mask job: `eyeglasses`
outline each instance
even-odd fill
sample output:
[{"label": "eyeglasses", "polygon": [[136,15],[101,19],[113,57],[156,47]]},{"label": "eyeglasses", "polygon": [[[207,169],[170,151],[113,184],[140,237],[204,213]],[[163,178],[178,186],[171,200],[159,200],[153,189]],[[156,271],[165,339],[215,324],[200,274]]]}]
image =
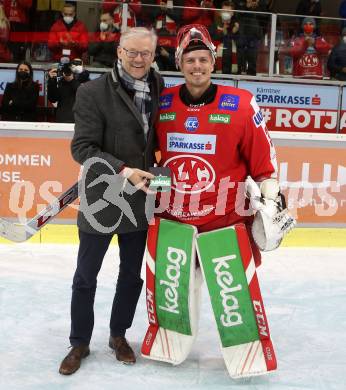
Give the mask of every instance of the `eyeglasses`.
[{"label": "eyeglasses", "polygon": [[139,55],[144,59],[149,59],[151,56],[152,54],[153,53],[147,50],[142,51],[130,50],[129,50],[123,47],[122,48],[126,53],[129,58],[135,58]]}]

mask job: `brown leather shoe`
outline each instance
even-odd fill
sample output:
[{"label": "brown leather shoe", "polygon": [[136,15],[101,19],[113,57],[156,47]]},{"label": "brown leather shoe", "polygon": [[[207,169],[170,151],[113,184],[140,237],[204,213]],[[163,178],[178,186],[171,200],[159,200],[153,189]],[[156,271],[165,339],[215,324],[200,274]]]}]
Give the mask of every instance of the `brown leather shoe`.
[{"label": "brown leather shoe", "polygon": [[129,345],[125,337],[120,336],[114,337],[110,336],[109,341],[109,347],[115,351],[116,358],[120,361],[125,364],[133,364],[136,362],[136,358],[134,353],[132,349]]},{"label": "brown leather shoe", "polygon": [[79,369],[81,364],[81,360],[86,357],[90,354],[90,350],[88,345],[81,345],[76,347],[72,347],[71,351],[68,354],[63,360],[61,364],[59,369],[59,373],[63,375],[68,375],[72,374],[78,370]]}]

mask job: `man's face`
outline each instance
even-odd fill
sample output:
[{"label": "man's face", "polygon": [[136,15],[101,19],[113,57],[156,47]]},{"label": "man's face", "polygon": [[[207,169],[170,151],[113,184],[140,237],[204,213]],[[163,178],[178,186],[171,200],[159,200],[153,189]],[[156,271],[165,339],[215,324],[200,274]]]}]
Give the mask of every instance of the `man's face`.
[{"label": "man's face", "polygon": [[100,15],[100,22],[103,22],[109,24],[107,25],[111,25],[113,21],[113,20],[112,16],[108,13],[107,13]]},{"label": "man's face", "polygon": [[192,87],[199,87],[197,88],[205,87],[206,90],[209,85],[211,78],[211,73],[213,72],[214,68],[212,56],[209,50],[197,50],[183,54],[180,67],[183,74],[185,78],[187,88]]},{"label": "man's face", "polygon": [[[140,79],[144,77],[148,72],[152,63],[154,58],[155,48],[150,37],[144,37],[140,38],[136,37],[132,37],[125,40],[123,47],[118,47],[117,51],[119,60],[121,60],[123,69],[135,79]],[[134,58],[134,55],[137,51],[137,54]]]},{"label": "man's face", "polygon": [[75,11],[73,7],[64,7],[62,13],[63,17],[66,16],[70,16],[74,18],[75,16]]}]

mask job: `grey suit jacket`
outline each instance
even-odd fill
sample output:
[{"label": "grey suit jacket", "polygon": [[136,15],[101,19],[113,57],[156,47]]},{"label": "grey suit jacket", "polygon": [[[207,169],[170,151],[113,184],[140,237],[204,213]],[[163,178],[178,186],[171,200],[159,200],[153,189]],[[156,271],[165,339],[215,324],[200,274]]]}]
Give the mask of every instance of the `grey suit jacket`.
[{"label": "grey suit jacket", "polygon": [[127,93],[118,81],[114,81],[110,72],[94,80],[80,86],[77,92],[74,108],[75,124],[75,131],[71,146],[72,155],[76,161],[89,167],[88,158],[96,157],[108,163],[108,166],[102,162],[93,163],[87,171],[80,195],[81,203],[78,215],[78,227],[84,232],[96,234],[104,234],[123,233],[147,229],[147,217],[145,213],[145,206],[146,196],[143,191],[137,190],[127,182],[121,195],[123,182],[112,170],[118,173],[123,165],[133,168],[147,170],[154,162],[155,132],[153,127],[158,111],[158,105],[159,95],[163,87],[163,80],[159,74],[151,69],[149,78],[152,101],[152,108],[147,139],[145,139],[143,123],[140,113]]}]

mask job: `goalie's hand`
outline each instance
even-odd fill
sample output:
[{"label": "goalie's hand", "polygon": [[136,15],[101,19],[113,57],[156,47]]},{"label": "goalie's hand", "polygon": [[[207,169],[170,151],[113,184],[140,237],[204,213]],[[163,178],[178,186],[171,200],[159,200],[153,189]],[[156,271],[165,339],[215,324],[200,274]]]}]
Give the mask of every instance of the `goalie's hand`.
[{"label": "goalie's hand", "polygon": [[292,230],[296,224],[295,220],[290,214],[286,206],[284,196],[279,193],[279,185],[275,179],[265,179],[259,186],[251,177],[247,177],[245,184],[246,195],[249,199],[252,207],[256,212],[252,227],[252,234],[255,241],[260,250],[265,251],[276,249],[280,244],[285,234]]}]

